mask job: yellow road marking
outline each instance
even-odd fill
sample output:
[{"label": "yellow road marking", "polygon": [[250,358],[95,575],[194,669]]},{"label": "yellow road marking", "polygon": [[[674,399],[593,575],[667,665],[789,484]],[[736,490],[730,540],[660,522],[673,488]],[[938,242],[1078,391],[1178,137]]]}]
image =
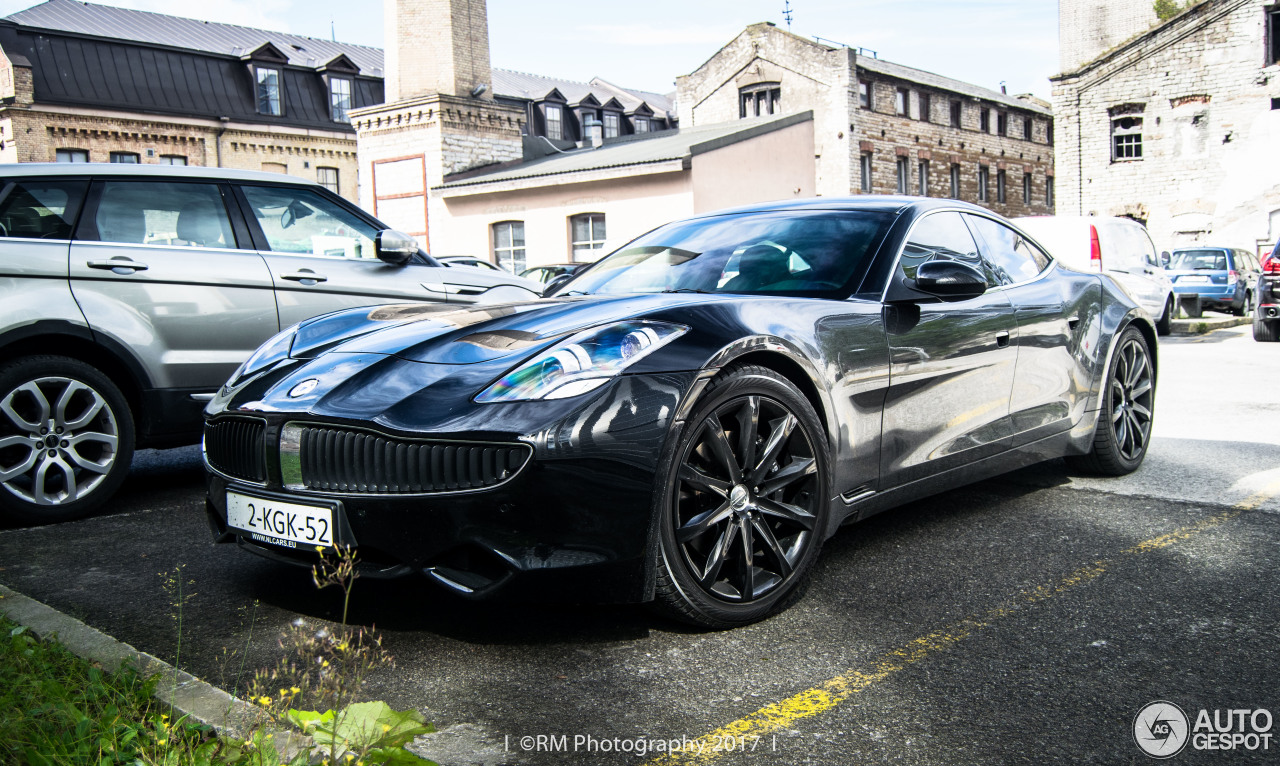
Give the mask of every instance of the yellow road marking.
[{"label": "yellow road marking", "polygon": [[1259,507],[1266,501],[1280,493],[1280,479],[1268,485],[1239,503],[1235,507],[1245,510],[1253,510]]},{"label": "yellow road marking", "polygon": [[[965,639],[1031,603],[1039,602],[1089,583],[1106,572],[1114,560],[1100,560],[1075,571],[1060,580],[1025,591],[1006,604],[978,616],[965,618],[939,630],[913,640],[880,656],[868,668],[843,674],[781,701],[764,707],[687,744],[684,749],[666,754],[648,762],[649,766],[668,766],[710,763],[726,752],[722,747],[729,742],[746,740],[747,748],[755,740],[792,727],[796,722],[831,710],[847,699],[888,678],[894,674]],[[1226,511],[1143,542],[1120,552],[1119,556],[1130,556],[1162,549],[1220,525],[1259,505],[1280,489],[1278,483],[1235,506],[1234,510]]]}]

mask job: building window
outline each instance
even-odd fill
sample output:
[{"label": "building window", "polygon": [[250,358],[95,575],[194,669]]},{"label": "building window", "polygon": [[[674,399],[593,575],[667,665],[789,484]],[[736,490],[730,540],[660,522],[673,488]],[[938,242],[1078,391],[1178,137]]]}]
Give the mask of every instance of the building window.
[{"label": "building window", "polygon": [[1051,176],[1046,177],[1045,202],[1046,207],[1053,209],[1054,204],[1054,177]]},{"label": "building window", "polygon": [[348,112],[351,108],[351,79],[333,77],[329,81],[329,86],[331,113],[331,119],[336,122],[350,123]]},{"label": "building window", "polygon": [[1007,175],[1005,170],[999,169],[997,172],[997,203],[1004,204],[1007,202]]},{"label": "building window", "polygon": [[265,67],[256,67],[257,97],[257,111],[261,114],[278,116],[282,115],[281,106],[279,70]]},{"label": "building window", "polygon": [[525,234],[523,221],[507,221],[493,224],[492,229],[493,254],[496,262],[512,273],[518,273],[526,268],[525,251]]},{"label": "building window", "polygon": [[860,168],[861,172],[860,183],[860,189],[862,193],[870,193],[872,190],[872,152],[862,152],[860,159]]},{"label": "building window", "polygon": [[929,160],[921,159],[918,164],[918,192],[919,196],[929,196],[929,191],[930,173]]},{"label": "building window", "polygon": [[978,202],[989,202],[989,167],[985,165],[979,165],[978,174]]},{"label": "building window", "polygon": [[1046,141],[1049,146],[1054,146],[1054,125],[1052,121],[1046,122]]},{"label": "building window", "polygon": [[997,115],[997,134],[1001,136],[1008,136],[1008,115],[1004,112],[999,112]]},{"label": "building window", "polygon": [[650,122],[647,118],[641,117],[636,117],[634,121],[635,127],[635,133],[646,133],[650,131]]},{"label": "building window", "polygon": [[985,108],[980,110],[980,124],[979,128],[981,132],[987,133],[991,133],[990,114],[990,110]]},{"label": "building window", "polygon": [[897,178],[897,193],[902,194],[909,194],[910,177],[909,158],[905,157],[898,157],[896,162]]},{"label": "building window", "polygon": [[605,112],[603,116],[604,138],[614,138],[619,136],[619,115],[615,113]]},{"label": "building window", "polygon": [[87,163],[89,160],[89,154],[87,150],[77,149],[57,149],[55,153],[55,161],[67,163]]},{"label": "building window", "polygon": [[859,84],[859,103],[862,108],[869,110],[873,108],[873,94],[872,83],[862,80]]},{"label": "building window", "polygon": [[1142,116],[1126,115],[1112,119],[1113,161],[1119,161],[1138,160],[1142,159]]},{"label": "building window", "polygon": [[1029,117],[1023,119],[1023,138],[1028,141],[1033,140],[1033,120]]},{"label": "building window", "polygon": [[762,83],[746,87],[740,90],[740,118],[746,118],[770,115],[781,112],[780,83]]},{"label": "building window", "polygon": [[554,140],[563,140],[563,134],[562,111],[560,106],[547,104],[545,108],[546,129],[547,137]]},{"label": "building window", "polygon": [[595,260],[593,251],[600,250],[603,246],[606,238],[605,215],[598,213],[591,213],[571,217],[571,258],[574,262]]},{"label": "building window", "polygon": [[331,167],[317,167],[317,182],[324,187],[335,194],[339,194],[339,169]]},{"label": "building window", "polygon": [[960,199],[960,177],[961,169],[959,164],[952,163],[950,167],[950,197],[956,199]]},{"label": "building window", "polygon": [[918,93],[918,112],[916,116],[921,120],[926,122],[930,122],[931,104],[931,96],[926,93]]},{"label": "building window", "polygon": [[1032,202],[1032,181],[1030,173],[1024,173],[1022,181],[1023,189],[1023,203],[1029,206]]},{"label": "building window", "polygon": [[132,152],[121,152],[117,151],[109,153],[109,162],[113,163],[128,164],[140,164],[140,154]]},{"label": "building window", "polygon": [[910,97],[911,93],[909,89],[899,87],[896,91],[895,110],[897,115],[906,117],[910,117]]},{"label": "building window", "polygon": [[1266,29],[1267,33],[1267,55],[1265,64],[1270,65],[1280,62],[1280,7],[1268,9]]},{"label": "building window", "polygon": [[184,166],[188,164],[186,156],[176,155],[160,155],[157,163],[164,165],[169,165]]},{"label": "building window", "polygon": [[962,128],[962,102],[958,100],[952,100],[950,103],[950,124],[952,128]]}]

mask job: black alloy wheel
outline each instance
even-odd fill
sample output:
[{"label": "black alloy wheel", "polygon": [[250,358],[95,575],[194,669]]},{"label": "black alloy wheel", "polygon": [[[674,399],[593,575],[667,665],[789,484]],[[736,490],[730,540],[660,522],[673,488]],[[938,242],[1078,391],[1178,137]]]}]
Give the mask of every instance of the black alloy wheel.
[{"label": "black alloy wheel", "polygon": [[128,473],[134,445],[133,421],[126,400],[114,384],[94,368],[75,359],[52,356],[27,357],[0,368],[0,514],[27,524],[64,521],[85,516],[110,498]]},{"label": "black alloy wheel", "polygon": [[660,506],[662,539],[657,592],[659,605],[676,618],[707,628],[726,628],[757,621],[786,608],[802,595],[804,583],[821,546],[827,518],[828,459],[824,432],[810,403],[790,382],[770,369],[751,366],[728,369],[712,383],[690,417],[672,455]]},{"label": "black alloy wheel", "polygon": [[1072,462],[1091,472],[1106,475],[1123,475],[1134,471],[1141,465],[1149,445],[1154,414],[1155,372],[1146,340],[1138,329],[1131,326],[1123,331],[1112,358],[1103,396],[1103,403],[1091,453]]}]

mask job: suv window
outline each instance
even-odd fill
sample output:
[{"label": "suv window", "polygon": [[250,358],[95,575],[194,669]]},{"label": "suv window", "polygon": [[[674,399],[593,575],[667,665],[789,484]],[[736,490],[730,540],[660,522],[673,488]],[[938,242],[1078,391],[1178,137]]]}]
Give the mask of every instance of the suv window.
[{"label": "suv window", "polygon": [[983,251],[985,258],[990,261],[1000,284],[1012,284],[1033,278],[1046,268],[1050,261],[1049,257],[1017,232],[995,221],[980,216],[966,215],[984,246]]},{"label": "suv window", "polygon": [[0,237],[20,238],[70,239],[77,214],[84,199],[88,184],[88,180],[57,180],[21,179],[4,184],[0,197]]},{"label": "suv window", "polygon": [[272,251],[278,252],[366,260],[377,260],[375,244],[376,228],[336,203],[309,189],[266,186],[242,186],[244,195]]},{"label": "suv window", "polygon": [[[101,192],[93,223],[98,241],[135,244],[188,246],[210,248],[236,248],[236,243],[219,187],[214,183],[156,182],[124,180],[100,182]],[[84,238],[93,239],[92,232],[86,232]]]},{"label": "suv window", "polygon": [[976,244],[972,234],[959,213],[951,212],[929,214],[916,223],[903,250],[898,269],[900,276],[913,280],[919,264],[934,260],[951,260],[963,262],[981,271],[989,285],[1001,284],[1001,280],[987,261],[979,256]]},{"label": "suv window", "polygon": [[1172,254],[1170,268],[1174,270],[1224,270],[1228,269],[1225,251],[1206,249],[1176,251]]}]

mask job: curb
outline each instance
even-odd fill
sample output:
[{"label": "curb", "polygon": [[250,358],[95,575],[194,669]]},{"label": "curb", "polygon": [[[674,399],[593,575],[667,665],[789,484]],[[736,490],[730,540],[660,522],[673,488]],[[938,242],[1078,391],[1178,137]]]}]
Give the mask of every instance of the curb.
[{"label": "curb", "polygon": [[[55,639],[73,653],[86,660],[100,664],[104,670],[114,673],[126,662],[132,661],[143,675],[163,674],[174,679],[173,683],[159,683],[155,696],[158,701],[170,705],[183,716],[213,728],[222,736],[244,739],[256,728],[271,721],[262,710],[147,653],[143,652],[51,607],[0,584],[0,614],[30,630],[42,639]],[[281,754],[296,752],[310,739],[294,731],[270,728]]]},{"label": "curb", "polygon": [[1251,323],[1252,317],[1205,317],[1189,319],[1177,319],[1171,320],[1171,335],[1195,335],[1208,333],[1216,330],[1229,328]]}]

